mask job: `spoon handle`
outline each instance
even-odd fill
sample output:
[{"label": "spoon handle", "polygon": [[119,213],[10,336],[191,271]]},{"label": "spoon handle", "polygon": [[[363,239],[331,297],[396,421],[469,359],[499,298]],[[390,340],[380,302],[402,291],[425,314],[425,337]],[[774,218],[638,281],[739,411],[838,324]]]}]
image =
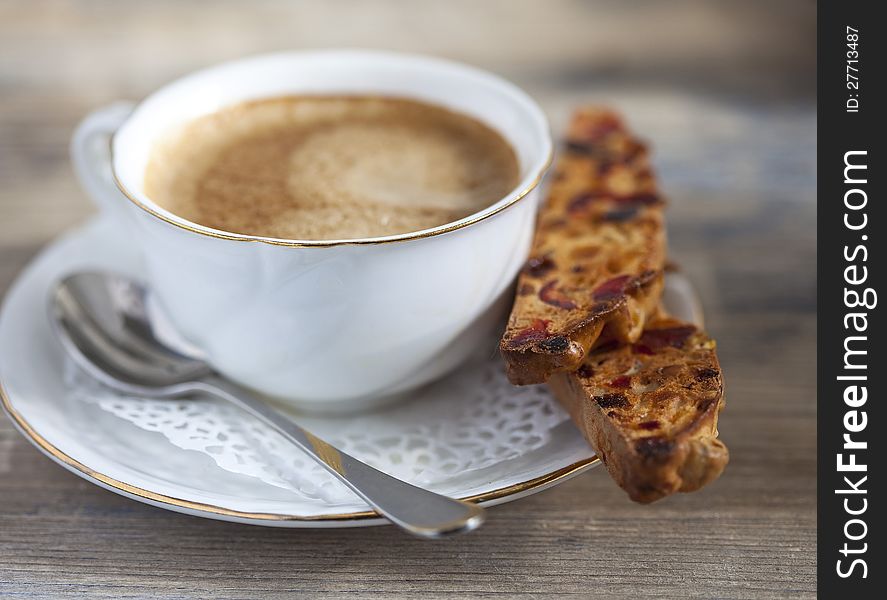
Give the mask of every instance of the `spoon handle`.
[{"label": "spoon handle", "polygon": [[273,428],[309,455],[385,517],[407,531],[421,537],[433,538],[472,530],[484,521],[484,512],[479,505],[450,498],[412,485],[388,475],[335,448],[312,434],[267,404],[258,400],[247,391],[219,376],[208,376],[196,384],[199,389],[237,405]]}]

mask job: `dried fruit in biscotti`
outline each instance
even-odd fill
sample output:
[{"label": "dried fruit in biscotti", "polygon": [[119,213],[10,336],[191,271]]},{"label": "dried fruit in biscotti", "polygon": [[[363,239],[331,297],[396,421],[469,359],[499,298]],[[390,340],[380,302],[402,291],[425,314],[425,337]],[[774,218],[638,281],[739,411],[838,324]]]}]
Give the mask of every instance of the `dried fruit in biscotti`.
[{"label": "dried fruit in biscotti", "polygon": [[661,294],[666,244],[662,202],[651,170],[645,146],[630,134],[617,114],[601,108],[586,108],[576,112],[570,125],[567,140],[552,176],[547,202],[540,213],[531,255],[519,277],[515,304],[499,347],[505,359],[509,378],[515,385],[545,382],[553,373],[576,370],[589,350],[600,339],[634,341],[640,334],[649,315],[655,310]]},{"label": "dried fruit in biscotti", "polygon": [[558,374],[550,379],[549,386],[602,460],[612,477],[636,502],[651,502],[673,493],[695,491],[718,477],[728,461],[728,449],[717,437],[718,415],[724,404],[724,386],[713,340],[693,325],[665,317],[657,317],[634,343],[610,343],[590,352],[576,372]]}]

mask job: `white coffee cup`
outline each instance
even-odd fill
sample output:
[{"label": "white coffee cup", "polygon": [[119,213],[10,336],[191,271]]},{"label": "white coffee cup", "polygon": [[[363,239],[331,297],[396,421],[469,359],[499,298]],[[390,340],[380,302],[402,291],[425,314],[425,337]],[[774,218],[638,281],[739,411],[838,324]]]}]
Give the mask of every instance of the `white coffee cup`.
[{"label": "white coffee cup", "polygon": [[[218,372],[259,392],[306,410],[336,411],[366,408],[443,375],[464,360],[482,340],[487,340],[510,302],[507,293],[529,250],[539,197],[538,185],[551,160],[551,140],[545,116],[535,102],[511,83],[478,69],[438,59],[376,51],[344,50],[271,54],[235,61],[189,75],[159,90],[137,105],[116,104],[94,112],[81,123],[72,140],[72,159],[83,186],[105,212],[111,213],[144,257],[148,282],[175,328],[202,351]],[[471,115],[497,130],[514,148],[520,165],[520,183],[506,196],[481,211],[455,222],[417,232],[376,238],[314,241],[277,239],[231,233],[192,223],[160,207],[144,194],[144,172],[154,142],[169,129],[231,104],[257,98],[301,94],[375,94],[415,98]]]}]

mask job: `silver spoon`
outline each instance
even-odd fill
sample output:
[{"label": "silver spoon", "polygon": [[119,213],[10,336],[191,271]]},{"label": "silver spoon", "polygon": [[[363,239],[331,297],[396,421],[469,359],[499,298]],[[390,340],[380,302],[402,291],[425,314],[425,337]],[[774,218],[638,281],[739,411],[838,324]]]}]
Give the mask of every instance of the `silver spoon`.
[{"label": "silver spoon", "polygon": [[153,398],[181,398],[203,393],[231,402],[269,425],[309,455],[385,517],[412,534],[432,538],[473,530],[484,521],[484,509],[474,504],[446,497],[409,484],[383,473],[332,447],[238,386],[220,376],[206,362],[177,353],[155,337],[146,312],[147,289],[134,281],[118,275],[95,272],[82,272],[65,277],[51,292],[50,315],[55,331],[65,349],[82,369],[110,388],[126,393]]}]

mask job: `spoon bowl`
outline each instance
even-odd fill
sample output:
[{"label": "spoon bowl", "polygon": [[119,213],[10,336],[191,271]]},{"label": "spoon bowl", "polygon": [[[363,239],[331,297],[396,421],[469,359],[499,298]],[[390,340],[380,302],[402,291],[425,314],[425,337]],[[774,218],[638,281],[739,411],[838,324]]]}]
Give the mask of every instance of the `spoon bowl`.
[{"label": "spoon bowl", "polygon": [[173,388],[212,374],[212,369],[203,361],[185,356],[167,346],[157,338],[148,318],[146,289],[129,279],[112,274],[93,272],[82,272],[65,277],[53,290],[50,305],[50,320],[58,337],[79,366],[110,387],[118,387],[123,384],[149,393],[154,396],[164,393],[164,388]]}]

